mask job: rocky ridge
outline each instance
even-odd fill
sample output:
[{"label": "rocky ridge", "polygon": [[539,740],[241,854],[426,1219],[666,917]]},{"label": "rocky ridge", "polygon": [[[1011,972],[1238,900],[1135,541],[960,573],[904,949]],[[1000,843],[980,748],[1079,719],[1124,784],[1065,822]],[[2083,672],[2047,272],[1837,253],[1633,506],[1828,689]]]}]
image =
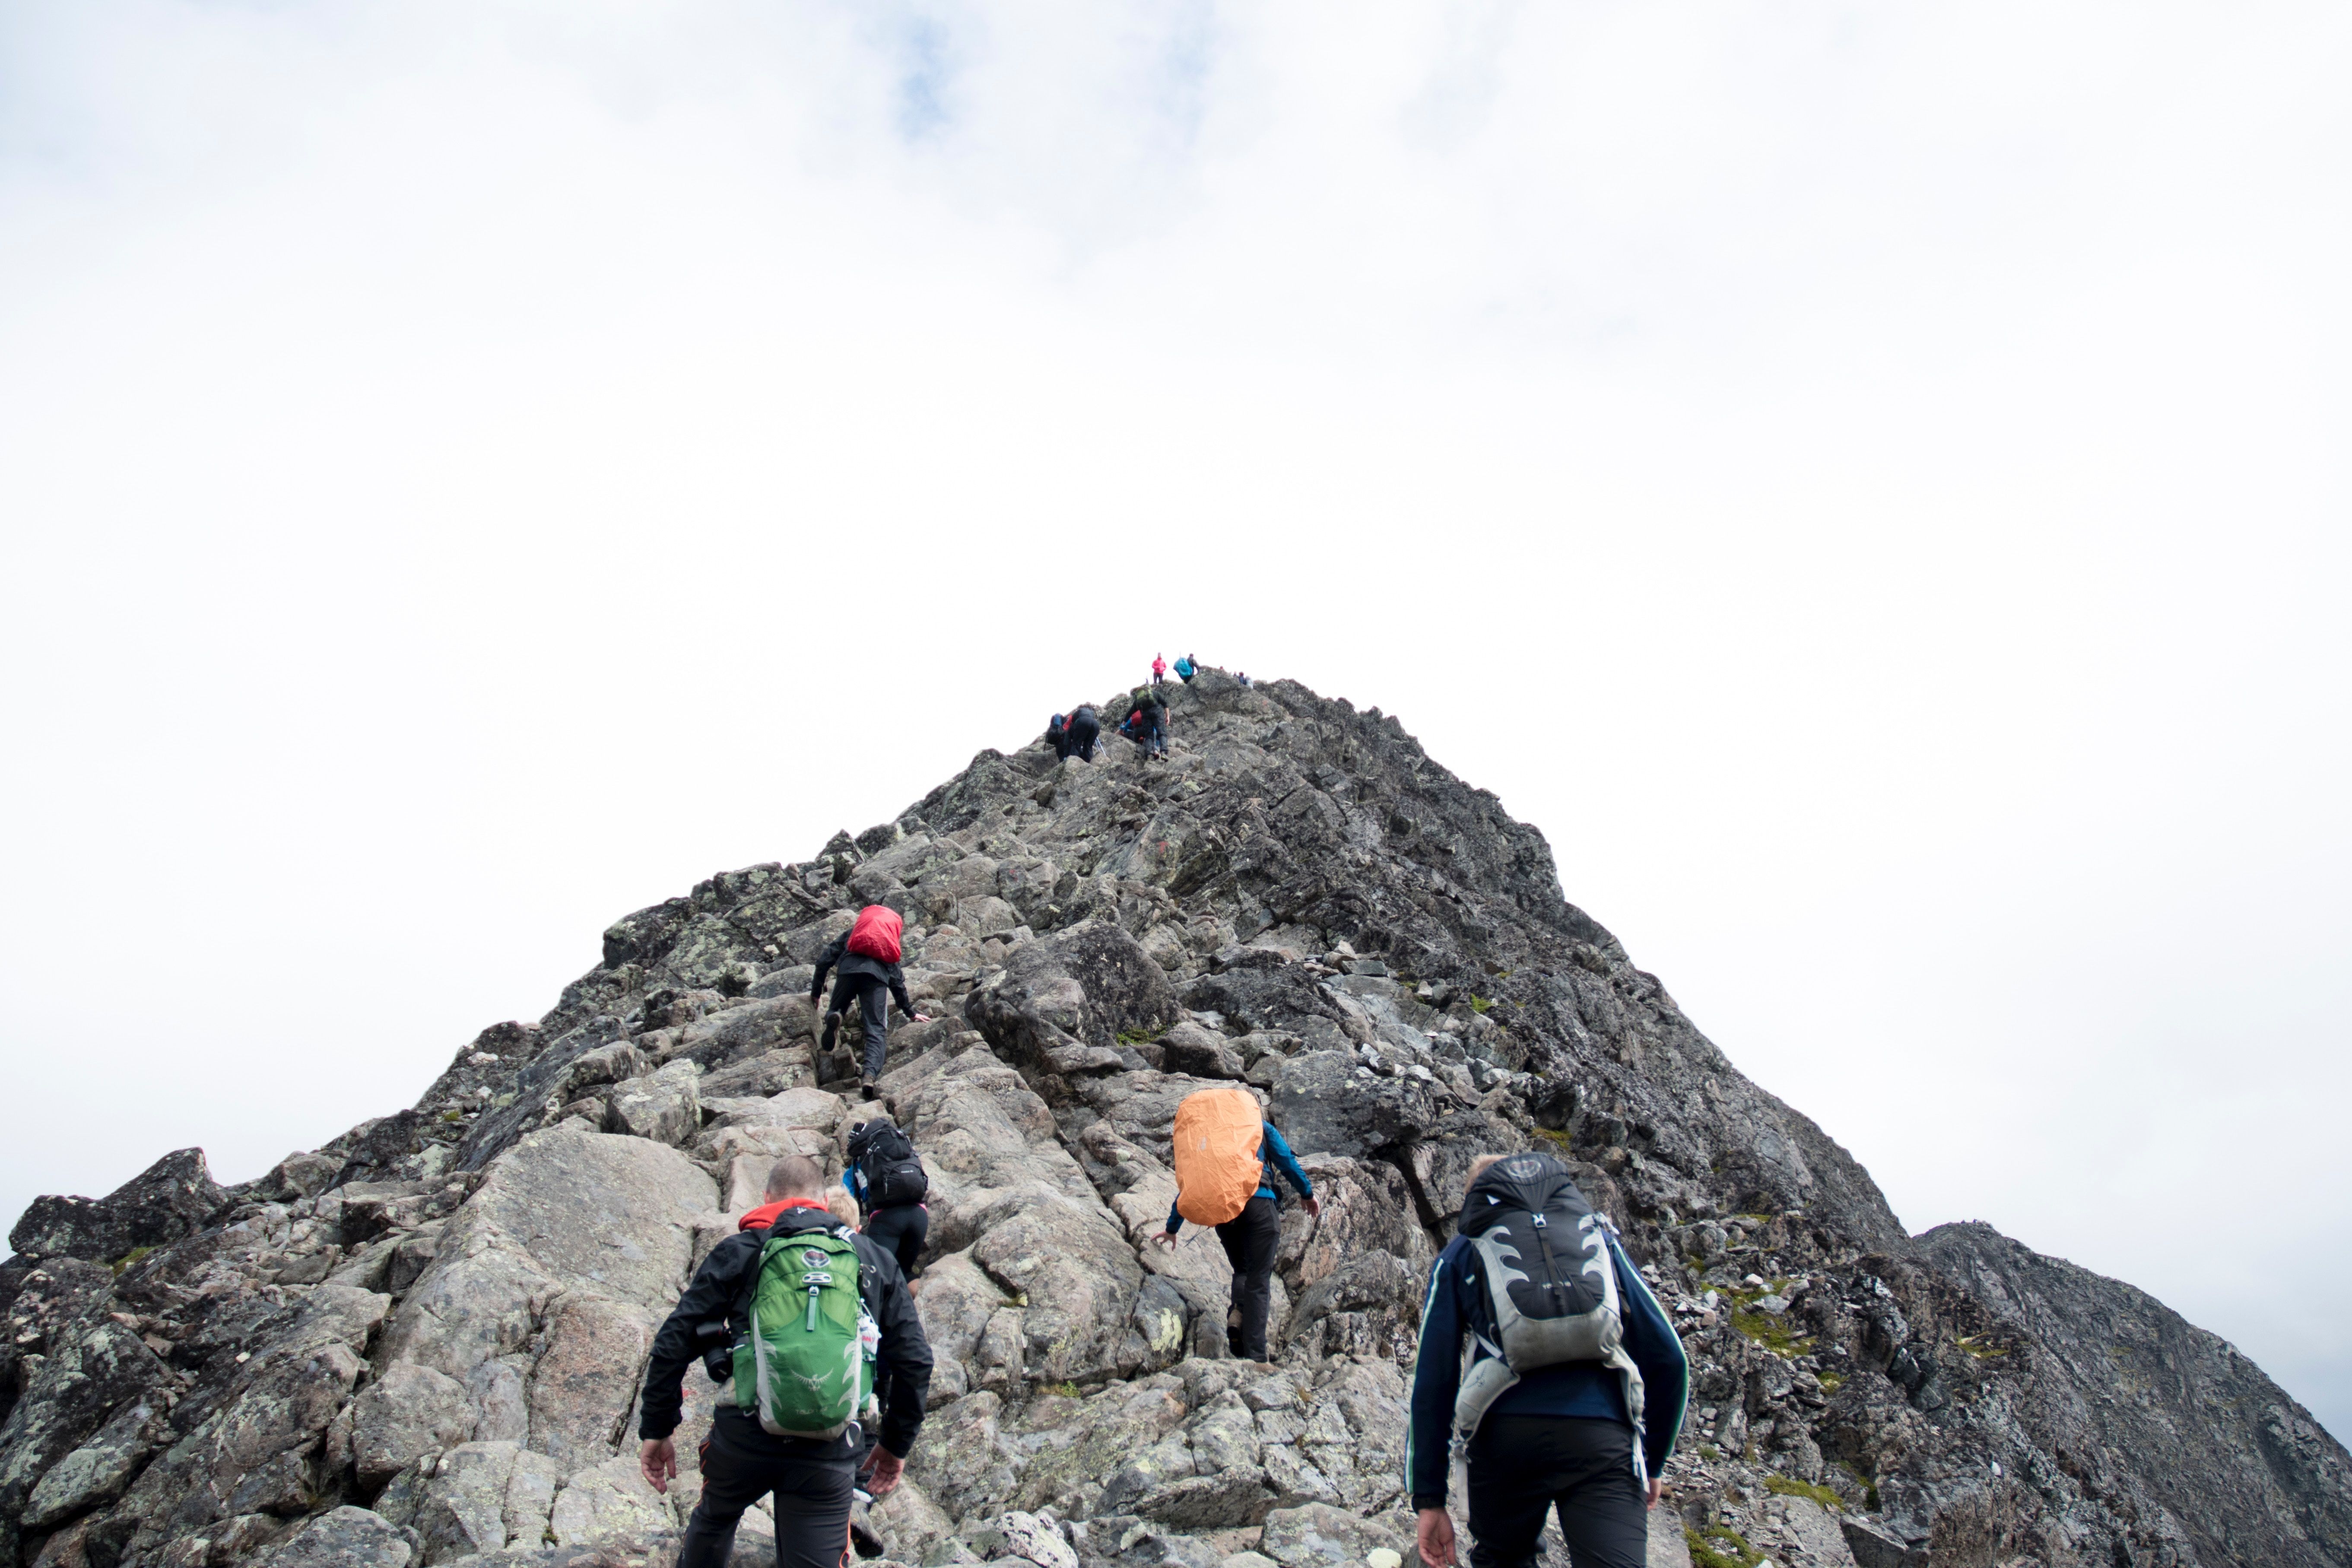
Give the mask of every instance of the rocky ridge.
[{"label": "rocky ridge", "polygon": [[[940,1360],[930,1419],[901,1489],[875,1510],[893,1560],[1062,1568],[1339,1568],[1412,1545],[1400,1467],[1418,1289],[1477,1153],[1538,1144],[1569,1158],[1676,1317],[1694,1360],[1693,1409],[1653,1534],[1654,1563],[1916,1566],[2352,1564],[2352,1460],[2244,1357],[2144,1295],[1968,1225],[1906,1237],[1865,1172],[1811,1122],[1742,1078],[1603,928],[1564,900],[1545,839],[1430,761],[1395,720],[1280,683],[1244,690],[1215,671],[1171,692],[1171,757],[1149,763],[1114,740],[1092,764],[992,751],[902,815],[802,861],[730,871],[608,929],[602,959],[541,1021],[486,1029],[415,1103],[231,1188],[181,1150],[106,1199],[42,1197],[17,1222],[0,1277],[0,1561],[39,1568],[433,1568],[441,1563],[656,1564],[696,1495],[691,1470],[665,1500],[635,1476],[633,1400],[653,1327],[783,1150],[841,1161],[848,1059],[816,1051],[808,963],[866,901],[907,917],[909,988],[940,1016],[894,1032],[884,1092],[933,1172],[933,1233],[919,1308]],[[1326,1199],[1321,1219],[1286,1214],[1270,1373],[1224,1357],[1223,1253],[1197,1237],[1170,1256],[1144,1243],[1170,1206],[1169,1127],[1184,1093],[1223,1080],[1261,1089]],[[696,1372],[681,1458],[710,1412]],[[768,1561],[756,1512],[738,1544],[742,1564]]]}]

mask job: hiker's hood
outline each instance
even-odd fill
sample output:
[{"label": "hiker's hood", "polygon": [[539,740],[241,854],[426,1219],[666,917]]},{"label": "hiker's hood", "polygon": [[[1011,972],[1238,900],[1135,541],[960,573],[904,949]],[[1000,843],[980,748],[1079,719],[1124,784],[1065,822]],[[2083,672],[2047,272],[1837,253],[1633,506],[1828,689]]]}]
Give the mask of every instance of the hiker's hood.
[{"label": "hiker's hood", "polygon": [[796,1208],[814,1210],[830,1217],[830,1212],[821,1201],[795,1197],[763,1204],[743,1214],[739,1219],[739,1229],[745,1230],[772,1227],[784,1211]]}]

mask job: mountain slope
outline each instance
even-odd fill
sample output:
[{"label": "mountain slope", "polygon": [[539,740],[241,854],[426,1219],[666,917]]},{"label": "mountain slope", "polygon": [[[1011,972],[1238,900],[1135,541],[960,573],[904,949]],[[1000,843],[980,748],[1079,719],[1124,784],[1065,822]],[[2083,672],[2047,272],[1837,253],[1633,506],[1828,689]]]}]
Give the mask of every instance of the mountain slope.
[{"label": "mountain slope", "polygon": [[[40,1199],[16,1226],[0,1289],[12,1330],[0,1371],[0,1549],[46,1568],[335,1562],[418,1568],[487,1553],[638,1561],[669,1539],[696,1479],[660,1500],[634,1477],[632,1401],[652,1326],[782,1151],[840,1157],[848,1062],[815,1052],[807,963],[863,902],[887,901],[908,917],[909,984],[939,1017],[893,1033],[886,1094],[934,1173],[933,1233],[920,1308],[941,1362],[910,1485],[877,1510],[898,1558],[1208,1568],[1245,1549],[1293,1568],[1410,1542],[1398,1466],[1417,1289],[1477,1153],[1538,1143],[1568,1157],[1675,1312],[1695,1360],[1694,1408],[1670,1480],[1677,1523],[1718,1561],[1882,1564],[2341,1564],[2352,1561],[2352,1469],[2342,1448],[2245,1359],[2139,1294],[1968,1226],[1906,1238],[1865,1171],[1809,1121],[1743,1079],[1601,926],[1563,899],[1544,837],[1431,762],[1395,721],[1281,683],[1245,691],[1215,671],[1172,693],[1172,757],[1149,763],[1114,740],[1092,764],[991,752],[898,817],[800,862],[728,872],[607,930],[603,958],[539,1023],[486,1029],[417,1101],[237,1189],[218,1189],[185,1151],[107,1200]],[[1144,1243],[1169,1207],[1169,1123],[1186,1091],[1229,1079],[1260,1088],[1327,1199],[1321,1221],[1286,1215],[1271,1375],[1223,1358],[1224,1263],[1213,1243],[1164,1254]],[[1679,1561],[1677,1531],[1654,1527],[1654,1557]]]}]

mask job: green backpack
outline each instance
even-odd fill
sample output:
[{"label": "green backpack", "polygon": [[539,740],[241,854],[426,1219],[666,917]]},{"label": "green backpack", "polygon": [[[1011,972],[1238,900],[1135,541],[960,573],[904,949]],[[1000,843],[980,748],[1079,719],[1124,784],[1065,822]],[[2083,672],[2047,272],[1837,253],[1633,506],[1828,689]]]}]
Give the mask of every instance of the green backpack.
[{"label": "green backpack", "polygon": [[866,1342],[858,1257],[848,1237],[819,1229],[767,1239],[762,1248],[751,1296],[749,1335],[734,1351],[735,1390],[738,1406],[756,1414],[763,1430],[772,1435],[820,1439],[837,1438],[863,1408],[873,1385],[873,1367]]}]

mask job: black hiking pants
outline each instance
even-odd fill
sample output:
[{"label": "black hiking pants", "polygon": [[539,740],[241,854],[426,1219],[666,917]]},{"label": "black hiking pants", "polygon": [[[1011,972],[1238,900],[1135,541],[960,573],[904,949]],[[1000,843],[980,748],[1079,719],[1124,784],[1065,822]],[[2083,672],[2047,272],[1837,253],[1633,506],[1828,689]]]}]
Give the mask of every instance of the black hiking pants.
[{"label": "black hiking pants", "polygon": [[1093,760],[1095,748],[1099,733],[1099,725],[1097,721],[1088,721],[1071,724],[1066,731],[1064,759],[1073,753],[1090,763]]},{"label": "black hiking pants", "polygon": [[800,1458],[788,1450],[814,1445],[769,1436],[739,1409],[722,1405],[698,1454],[703,1493],[684,1531],[677,1568],[727,1568],[740,1515],[762,1496],[772,1492],[778,1568],[841,1568],[850,1553],[849,1528],[857,1459],[849,1452],[826,1458]]},{"label": "black hiking pants", "polygon": [[927,1210],[919,1204],[904,1204],[878,1209],[866,1215],[864,1228],[866,1234],[887,1250],[894,1254],[902,1271],[911,1280],[927,1239],[929,1219]]},{"label": "black hiking pants", "polygon": [[1240,1215],[1216,1227],[1216,1234],[1233,1268],[1232,1307],[1228,1321],[1228,1347],[1236,1357],[1255,1361],[1267,1360],[1266,1340],[1271,1300],[1271,1279],[1280,1237],[1280,1222],[1276,1200],[1262,1194],[1252,1196]]},{"label": "black hiking pants", "polygon": [[889,1001],[888,984],[877,975],[836,973],[827,1011],[846,1016],[856,1009],[862,1014],[863,1037],[863,1071],[866,1076],[880,1076],[887,1054],[887,1010]]},{"label": "black hiking pants", "polygon": [[1614,1419],[1555,1416],[1489,1416],[1466,1451],[1470,1568],[1531,1568],[1538,1557],[1538,1539],[1547,1517],[1555,1507],[1573,1568],[1643,1568],[1646,1560],[1647,1505],[1633,1469],[1633,1429]]}]

